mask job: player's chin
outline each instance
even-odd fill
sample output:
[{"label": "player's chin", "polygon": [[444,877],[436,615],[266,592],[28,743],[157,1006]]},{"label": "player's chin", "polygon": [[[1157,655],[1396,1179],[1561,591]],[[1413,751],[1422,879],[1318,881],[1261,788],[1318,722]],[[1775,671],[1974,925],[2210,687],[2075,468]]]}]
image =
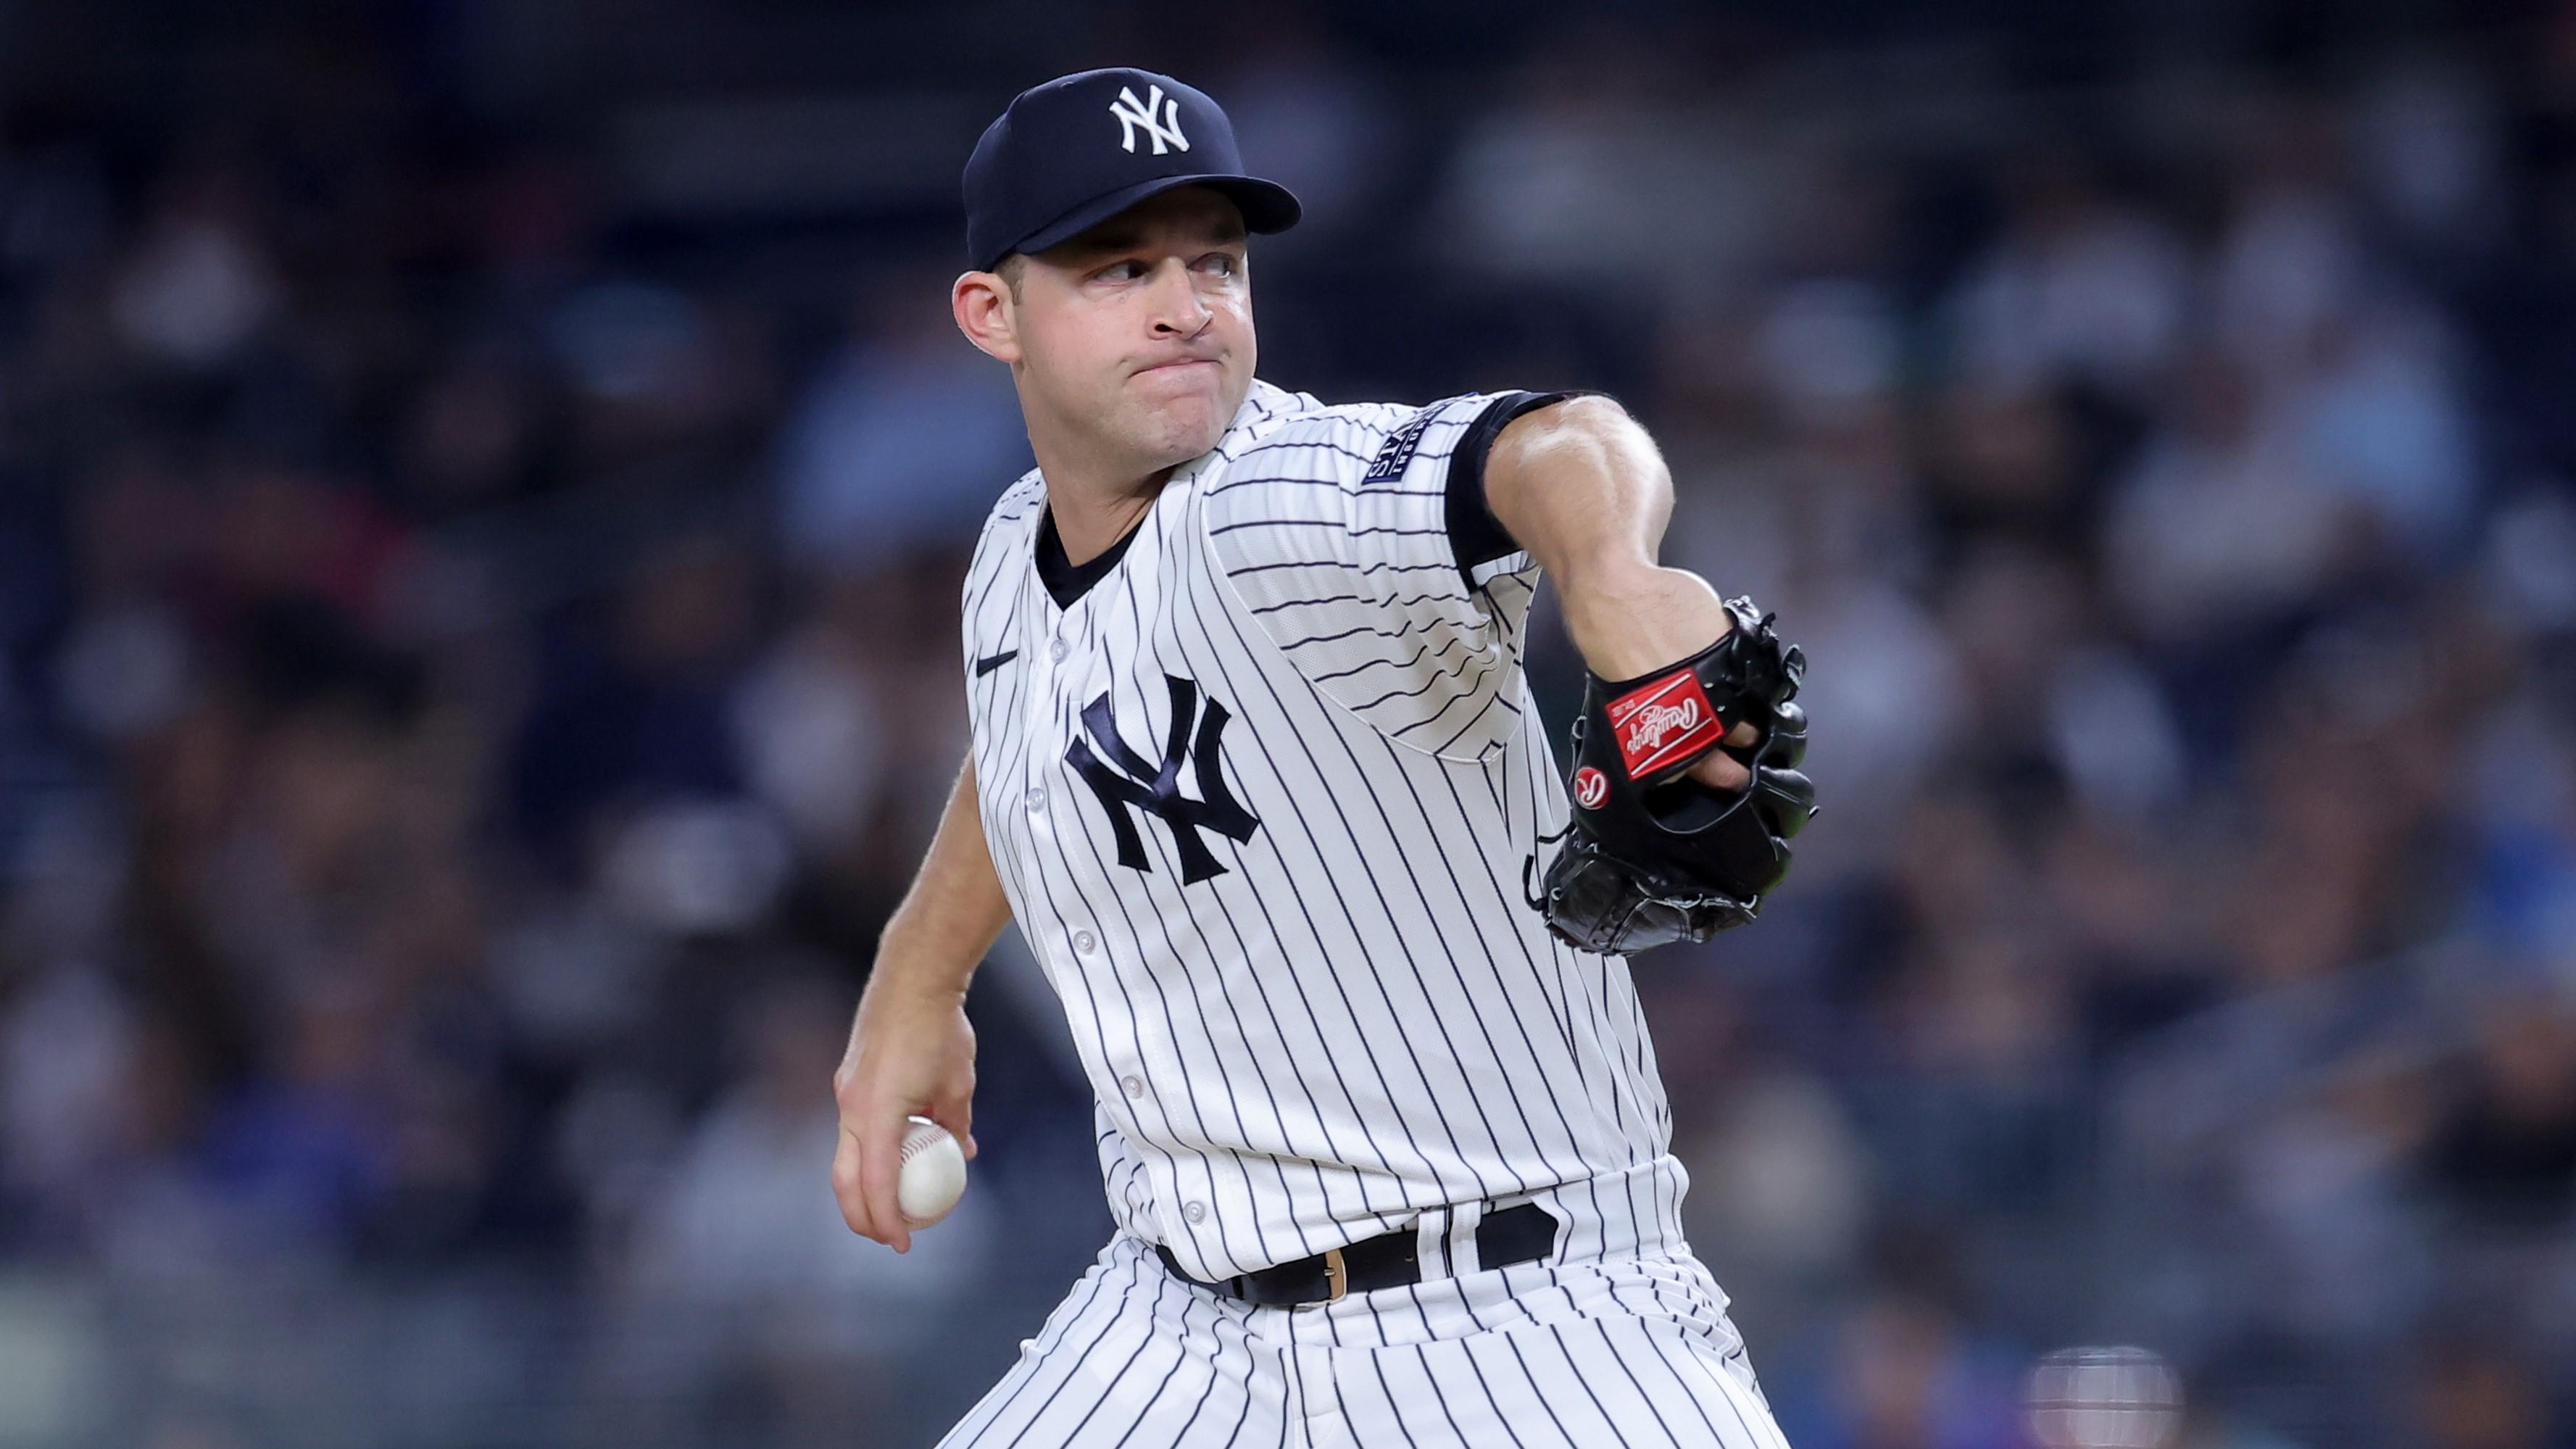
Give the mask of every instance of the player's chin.
[{"label": "player's chin", "polygon": [[1222,396],[1211,390],[1178,396],[1143,400],[1140,432],[1159,441],[1160,450],[1182,458],[1193,457],[1217,445],[1232,411],[1225,407]]}]

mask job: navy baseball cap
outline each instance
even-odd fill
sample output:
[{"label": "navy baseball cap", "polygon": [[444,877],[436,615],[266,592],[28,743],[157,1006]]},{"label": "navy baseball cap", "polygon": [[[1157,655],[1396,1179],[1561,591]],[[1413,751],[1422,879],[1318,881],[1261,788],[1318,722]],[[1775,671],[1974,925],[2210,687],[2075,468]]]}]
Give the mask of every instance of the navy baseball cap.
[{"label": "navy baseball cap", "polygon": [[1168,76],[1122,66],[1067,75],[1022,92],[984,132],[966,166],[963,179],[969,261],[976,270],[991,271],[1009,252],[1041,252],[1154,195],[1184,185],[1207,185],[1235,201],[1251,233],[1276,233],[1296,225],[1302,210],[1292,192],[1274,182],[1244,174],[1230,122],[1221,108],[1205,94]]}]

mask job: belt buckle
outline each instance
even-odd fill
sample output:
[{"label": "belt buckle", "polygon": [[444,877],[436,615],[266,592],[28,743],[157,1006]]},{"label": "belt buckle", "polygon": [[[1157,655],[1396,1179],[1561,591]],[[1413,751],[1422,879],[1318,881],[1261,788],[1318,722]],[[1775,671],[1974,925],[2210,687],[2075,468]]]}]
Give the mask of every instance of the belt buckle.
[{"label": "belt buckle", "polygon": [[1339,1248],[1325,1250],[1323,1255],[1325,1279],[1328,1292],[1325,1302],[1329,1303],[1341,1301],[1347,1294],[1348,1278],[1342,1252]]}]

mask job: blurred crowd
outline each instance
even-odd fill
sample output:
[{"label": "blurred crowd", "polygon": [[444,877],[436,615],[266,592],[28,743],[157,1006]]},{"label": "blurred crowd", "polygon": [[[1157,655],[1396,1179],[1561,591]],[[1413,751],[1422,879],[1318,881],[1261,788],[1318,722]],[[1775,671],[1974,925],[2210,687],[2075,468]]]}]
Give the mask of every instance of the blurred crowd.
[{"label": "blurred crowd", "polygon": [[[569,3],[515,28],[474,7],[250,8],[243,35],[161,34],[154,66],[73,68],[0,96],[0,1444],[925,1444],[990,1382],[1105,1235],[1083,1086],[1044,987],[1008,935],[978,984],[980,1160],[962,1210],[901,1259],[849,1234],[830,1195],[831,1075],[882,918],[905,887],[964,749],[955,592],[982,511],[1030,461],[1008,377],[953,330],[954,166],[1020,85],[1113,58],[1175,71],[1229,106],[1251,164],[1301,192],[1310,223],[1254,248],[1264,378],[1337,401],[1560,385],[1609,389],[1656,432],[1680,495],[1665,557],[1761,601],[1808,652],[1820,816],[1759,925],[1636,962],[1673,1096],[1692,1225],[1800,1449],[2001,1449],[2031,1443],[2023,1376],[2051,1348],[2135,1343],[2172,1365],[2195,1449],[2550,1449],[2576,1435],[2576,6],[2494,12],[2452,29],[2225,27],[2161,48],[2123,30],[2035,54],[1964,19],[1845,36],[1642,8],[1461,48],[1417,7],[1248,7],[1231,34],[1123,30],[919,75],[854,68],[830,100],[785,1],[756,11],[785,56],[697,44],[712,13],[674,2],[662,64],[586,75]],[[1532,681],[1561,719],[1581,663],[1545,624]],[[493,90],[522,45],[549,101]]]}]

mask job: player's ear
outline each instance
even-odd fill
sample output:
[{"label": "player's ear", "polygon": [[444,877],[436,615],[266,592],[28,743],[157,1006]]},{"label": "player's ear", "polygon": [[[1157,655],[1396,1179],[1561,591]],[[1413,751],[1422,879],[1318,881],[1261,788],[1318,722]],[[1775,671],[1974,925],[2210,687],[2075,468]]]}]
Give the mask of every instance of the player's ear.
[{"label": "player's ear", "polygon": [[1017,363],[1022,356],[1016,332],[1016,317],[1010,302],[1008,282],[995,272],[969,271],[957,278],[952,287],[952,313],[961,331],[979,350],[1005,363]]}]

